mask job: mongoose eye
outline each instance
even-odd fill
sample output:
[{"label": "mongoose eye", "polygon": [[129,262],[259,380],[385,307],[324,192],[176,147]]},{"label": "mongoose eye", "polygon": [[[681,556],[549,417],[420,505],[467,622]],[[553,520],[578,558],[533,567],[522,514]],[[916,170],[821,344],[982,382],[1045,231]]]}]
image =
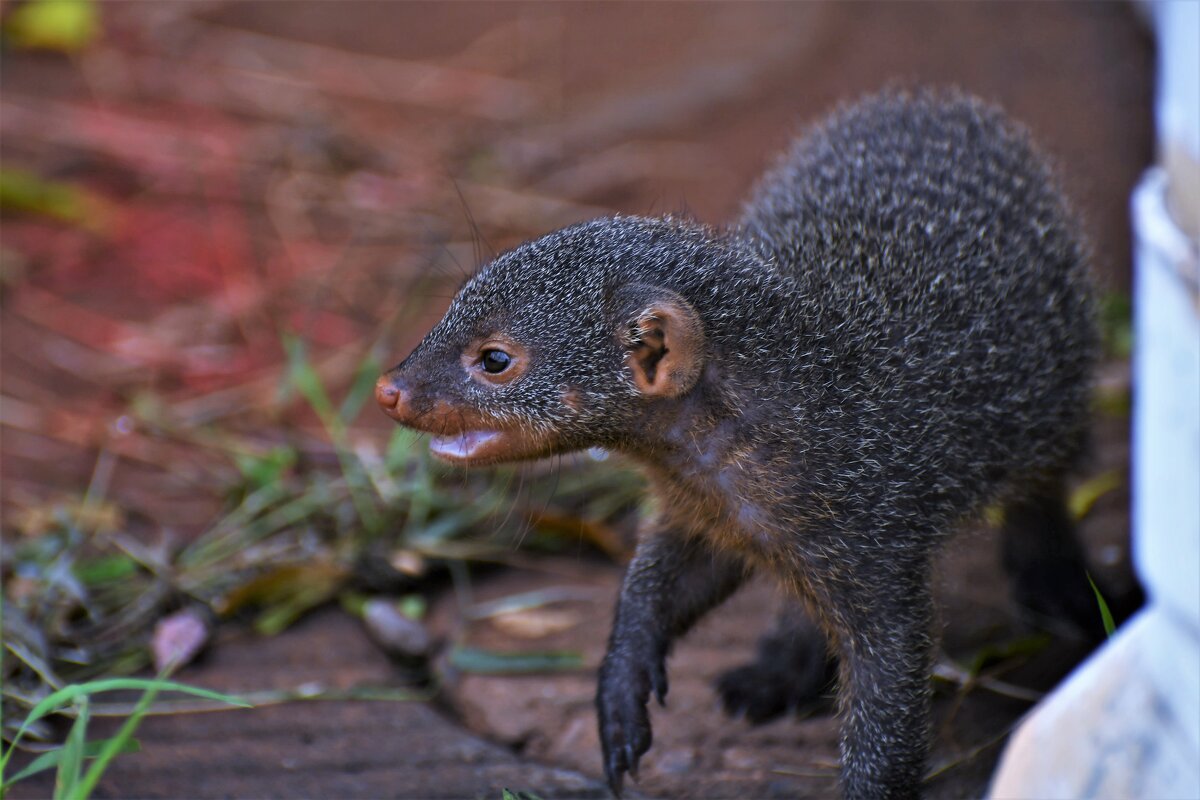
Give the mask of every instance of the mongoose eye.
[{"label": "mongoose eye", "polygon": [[511,362],[511,358],[509,354],[501,350],[495,349],[490,349],[484,351],[480,362],[485,372],[492,374],[497,374],[502,372],[507,369]]}]

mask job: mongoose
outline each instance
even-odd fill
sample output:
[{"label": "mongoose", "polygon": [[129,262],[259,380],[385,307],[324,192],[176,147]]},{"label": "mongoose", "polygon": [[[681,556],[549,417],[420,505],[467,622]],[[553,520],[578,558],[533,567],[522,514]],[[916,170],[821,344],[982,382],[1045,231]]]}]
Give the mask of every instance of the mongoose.
[{"label": "mongoose", "polygon": [[[826,649],[838,662],[843,792],[852,799],[917,796],[927,747],[932,652],[930,556],[956,524],[989,503],[1006,503],[1012,540],[1006,560],[1038,565],[1050,594],[1070,595],[1084,573],[1063,503],[1062,476],[1080,450],[1097,341],[1085,249],[1050,169],[1023,131],[995,108],[956,91],[885,91],[838,110],[797,140],[755,187],[737,224],[721,231],[681,218],[608,217],[561,229],[494,258],[461,288],[442,321],[377,386],[377,400],[393,419],[431,434],[431,451],[452,464],[481,465],[599,447],[627,454],[642,465],[660,501],[657,517],[645,526],[623,582],[596,698],[605,772],[615,793],[651,744],[648,697],[667,695],[665,660],[674,641],[757,570],[769,572],[804,609],[760,647],[760,661],[727,676],[721,685],[727,707],[764,717],[822,691]],[[1051,612],[1076,613],[1077,602],[1049,600]]]}]

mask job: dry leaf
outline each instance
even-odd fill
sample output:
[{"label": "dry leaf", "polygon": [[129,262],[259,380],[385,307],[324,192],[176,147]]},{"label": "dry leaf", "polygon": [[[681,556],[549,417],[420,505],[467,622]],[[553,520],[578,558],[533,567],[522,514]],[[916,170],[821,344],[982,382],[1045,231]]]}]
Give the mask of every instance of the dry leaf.
[{"label": "dry leaf", "polygon": [[497,616],[492,619],[493,624],[504,632],[522,638],[540,638],[564,631],[577,625],[581,620],[580,614],[573,610],[540,608],[523,610]]}]

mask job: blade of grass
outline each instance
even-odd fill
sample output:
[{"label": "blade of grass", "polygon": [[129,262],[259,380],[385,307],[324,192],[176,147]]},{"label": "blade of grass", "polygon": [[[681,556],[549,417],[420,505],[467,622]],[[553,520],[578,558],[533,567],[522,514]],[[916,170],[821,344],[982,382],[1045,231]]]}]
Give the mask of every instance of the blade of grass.
[{"label": "blade of grass", "polygon": [[598,591],[585,588],[566,586],[559,586],[519,593],[488,602],[478,604],[467,610],[466,615],[469,619],[479,620],[510,613],[538,608],[549,604],[567,601],[584,601],[594,599]]},{"label": "blade of grass", "polygon": [[60,750],[61,756],[55,780],[54,796],[55,800],[73,800],[79,796],[77,790],[80,781],[87,727],[90,713],[88,697],[85,695],[78,698],[78,713],[65,741]]},{"label": "blade of grass", "polygon": [[44,180],[29,172],[6,168],[0,171],[0,209],[43,215],[64,222],[74,224],[85,224],[89,203],[85,192],[69,184]]},{"label": "blade of grass", "polygon": [[288,497],[290,493],[287,487],[280,484],[270,484],[263,487],[247,495],[239,505],[219,520],[205,535],[183,550],[177,560],[181,567],[186,568],[214,560],[214,553],[219,553],[221,545],[231,538],[238,535],[247,522],[261,514],[284,498]]},{"label": "blade of grass", "polygon": [[503,653],[476,648],[459,646],[452,650],[449,657],[450,663],[456,668],[464,672],[483,674],[517,674],[570,671],[581,668],[583,663],[582,655],[574,651],[551,651],[516,653]]},{"label": "blade of grass", "polygon": [[70,800],[82,800],[89,797],[112,759],[124,748],[126,743],[132,740],[133,735],[150,705],[158,693],[159,687],[151,687],[144,692],[133,712],[123,723],[116,736],[108,739],[78,785],[78,790]]},{"label": "blade of grass", "polygon": [[128,577],[137,572],[138,565],[132,558],[124,554],[113,554],[85,561],[77,562],[74,566],[75,576],[86,586],[93,587],[97,585],[117,581]]},{"label": "blade of grass", "polygon": [[284,475],[297,461],[297,453],[294,448],[285,446],[276,446],[265,452],[239,452],[233,454],[234,461],[247,484],[254,489],[280,482]]},{"label": "blade of grass", "polygon": [[[297,702],[353,700],[381,702],[427,702],[433,699],[437,691],[434,687],[416,690],[374,686],[362,686],[343,689],[328,687],[318,683],[309,683],[288,689],[272,690],[251,690],[238,695],[255,708]],[[159,701],[147,710],[146,716],[175,715],[189,713],[208,713],[228,710],[228,708],[201,701],[182,701]],[[93,710],[93,717],[123,717],[133,712],[134,706],[127,703],[95,703]]]},{"label": "blade of grass", "polygon": [[7,650],[33,671],[42,681],[46,685],[54,689],[61,687],[64,683],[54,672],[46,661],[41,657],[33,652],[21,642],[14,640],[6,640],[0,651]]},{"label": "blade of grass", "polygon": [[1107,636],[1110,637],[1114,634],[1116,628],[1114,620],[1108,605],[1091,575],[1087,572],[1086,576],[1091,587],[1095,595],[1102,619],[1103,625]]},{"label": "blade of grass", "polygon": [[358,414],[367,400],[371,397],[376,381],[382,370],[380,363],[374,354],[368,354],[361,362],[355,374],[351,386],[338,411],[338,417],[344,425],[350,423]]},{"label": "blade of grass", "polygon": [[975,759],[987,750],[1003,742],[1015,728],[1017,723],[1014,723],[1004,727],[1001,731],[990,738],[971,748],[959,757],[947,759],[930,767],[923,779],[923,783],[928,783],[954,768]]},{"label": "blade of grass", "polygon": [[383,520],[374,504],[362,491],[363,484],[370,484],[369,480],[365,480],[361,469],[351,454],[345,424],[336,412],[319,375],[308,359],[302,342],[297,337],[284,335],[283,340],[288,356],[288,371],[289,381],[302,395],[321,421],[333,444],[354,505],[360,520],[368,533],[375,535],[381,530]]},{"label": "blade of grass", "polygon": [[38,703],[28,714],[5,752],[0,758],[0,771],[5,766],[28,727],[36,721],[82,696],[89,696],[105,692],[121,690],[147,690],[179,692],[240,707],[251,707],[248,703],[237,697],[202,688],[160,679],[112,678],[67,686],[53,693]]},{"label": "blade of grass", "polygon": [[116,735],[108,740],[88,769],[79,786],[76,798],[85,798],[89,797],[112,759],[122,751],[132,739],[134,733],[159,692],[164,690],[179,691],[213,699],[222,699],[231,704],[244,707],[251,707],[248,703],[238,698],[176,683],[159,678],[151,681],[145,681],[148,685],[142,697],[138,702],[133,712],[124,722]]},{"label": "blade of grass", "polygon": [[[2,785],[6,788],[35,774],[57,767],[63,757],[63,748],[59,747],[39,756],[22,770]],[[96,757],[109,740],[102,739],[85,742],[82,755],[84,759],[91,759]],[[138,740],[132,739],[124,743],[121,753],[133,753],[140,752],[141,748]]]},{"label": "blade of grass", "polygon": [[502,795],[501,800],[542,800],[542,798],[534,793],[521,790],[513,790],[506,788],[502,788]]},{"label": "blade of grass", "polygon": [[418,445],[420,435],[412,430],[397,426],[393,431],[388,443],[385,456],[385,464],[390,471],[397,472],[403,469],[405,465],[421,455],[423,451]]},{"label": "blade of grass", "polygon": [[247,520],[240,528],[226,531],[210,539],[207,535],[203,538],[203,547],[191,554],[185,565],[194,572],[216,565],[227,568],[228,564],[218,564],[239,552],[244,552],[248,546],[285,528],[290,527],[308,518],[316,511],[333,503],[324,485],[313,484],[308,491],[283,503],[258,517]]},{"label": "blade of grass", "polygon": [[[408,493],[408,513],[402,537],[402,541],[409,541],[417,537],[418,532],[426,529],[433,506],[433,500],[436,490],[427,450],[414,446],[415,436],[408,439],[409,454],[416,453],[416,458],[412,459],[413,465],[410,482],[405,486]],[[391,457],[391,447],[401,440],[394,437],[389,447],[389,461]]]}]

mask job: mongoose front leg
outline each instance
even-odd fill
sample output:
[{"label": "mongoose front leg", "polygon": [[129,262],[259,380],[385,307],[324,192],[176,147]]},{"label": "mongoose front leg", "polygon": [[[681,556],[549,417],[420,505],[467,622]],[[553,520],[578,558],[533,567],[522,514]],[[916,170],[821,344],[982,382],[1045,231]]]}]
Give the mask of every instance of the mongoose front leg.
[{"label": "mongoose front leg", "polygon": [[636,778],[638,762],[651,745],[651,729],[646,706],[652,691],[662,704],[668,689],[664,663],[674,640],[687,631],[702,615],[725,599],[745,580],[748,569],[740,560],[712,551],[702,543],[667,530],[661,530],[642,540],[626,573],[618,601],[612,633],[600,671],[596,702],[606,778],[613,792],[619,795],[626,771]]},{"label": "mongoose front leg", "polygon": [[784,604],[772,629],[759,640],[755,660],[723,673],[717,681],[717,689],[727,714],[743,717],[753,724],[763,724],[786,713],[813,709],[832,697],[836,675],[836,661],[830,654],[825,634],[812,620],[800,601],[789,599]]}]

